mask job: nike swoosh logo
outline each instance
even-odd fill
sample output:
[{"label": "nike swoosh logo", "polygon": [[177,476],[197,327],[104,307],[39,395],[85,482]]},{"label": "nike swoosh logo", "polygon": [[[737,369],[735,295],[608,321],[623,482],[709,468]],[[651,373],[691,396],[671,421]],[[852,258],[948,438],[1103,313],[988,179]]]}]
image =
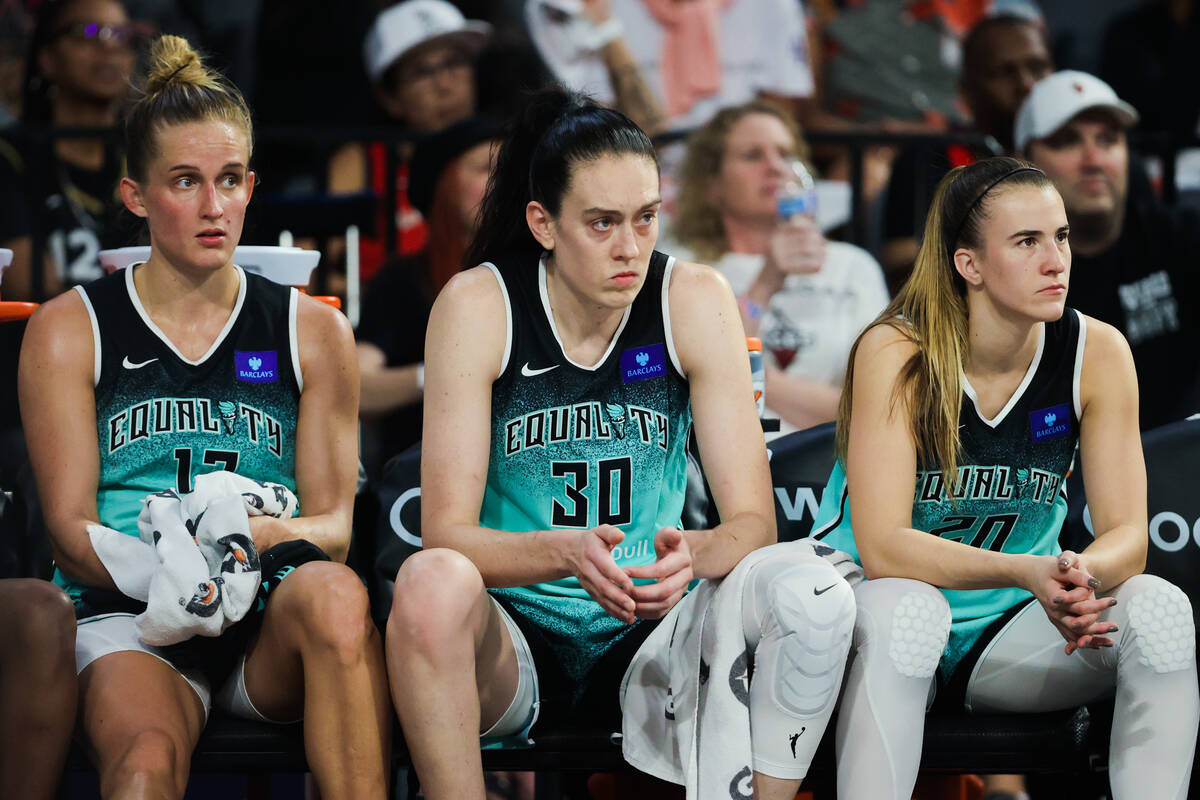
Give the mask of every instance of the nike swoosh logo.
[{"label": "nike swoosh logo", "polygon": [[158,358],[154,358],[138,363],[131,362],[127,355],[125,356],[122,363],[123,367],[127,369],[138,369],[158,360]]},{"label": "nike swoosh logo", "polygon": [[814,595],[819,596],[833,588],[839,584],[836,583],[822,589],[818,590],[814,587]]},{"label": "nike swoosh logo", "polygon": [[537,369],[531,369],[529,362],[526,362],[521,369],[521,374],[526,377],[533,377],[547,372],[557,368],[559,365],[553,365],[545,368]]}]

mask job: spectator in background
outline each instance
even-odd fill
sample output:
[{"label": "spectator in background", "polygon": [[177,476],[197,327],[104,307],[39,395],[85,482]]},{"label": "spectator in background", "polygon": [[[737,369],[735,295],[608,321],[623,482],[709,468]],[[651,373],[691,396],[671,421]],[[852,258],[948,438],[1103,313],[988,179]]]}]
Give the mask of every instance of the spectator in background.
[{"label": "spectator in background", "polygon": [[880,267],[868,253],[850,244],[826,241],[810,216],[781,221],[777,215],[777,198],[789,176],[790,161],[806,154],[807,148],[791,116],[768,102],[756,101],[723,110],[690,138],[681,176],[679,208],[672,237],[690,251],[679,256],[709,262],[728,278],[739,301],[747,334],[762,337],[766,361],[766,403],[789,431],[832,420],[836,416],[847,356],[855,338],[889,301]]},{"label": "spectator in background", "polygon": [[500,124],[489,117],[472,116],[419,143],[413,155],[409,197],[428,222],[430,231],[429,244],[422,253],[388,262],[369,285],[356,334],[362,389],[359,414],[376,435],[363,436],[362,458],[369,474],[375,475],[388,459],[421,439],[425,330],[432,302],[446,282],[463,267],[463,256],[476,228],[478,211],[494,161],[494,148],[500,137]]},{"label": "spectator in background", "polygon": [[[0,143],[0,246],[14,250],[13,263],[4,276],[4,294],[7,299],[44,299],[72,285],[103,276],[97,255],[101,248],[124,243],[114,225],[121,205],[115,191],[124,169],[117,145],[94,138],[51,139],[34,131],[19,131]],[[22,120],[31,125],[111,128],[117,123],[135,61],[135,30],[119,0],[48,0],[39,7],[27,65]],[[36,291],[31,265],[36,252],[44,256],[40,293]]]},{"label": "spectator in background", "polygon": [[994,140],[994,146],[980,149],[959,144],[931,146],[921,145],[907,149],[896,159],[887,192],[882,262],[893,292],[902,284],[909,274],[919,246],[917,239],[936,185],[951,168],[968,164],[980,157],[1012,152],[1012,126],[1018,108],[1035,83],[1053,71],[1053,62],[1044,29],[1038,21],[1022,15],[1002,14],[983,19],[968,32],[962,43],[962,69],[959,81],[959,90],[970,118],[970,125],[956,129],[963,134],[981,134]]},{"label": "spectator in background", "polygon": [[1072,273],[1068,305],[1117,327],[1132,346],[1140,390],[1140,425],[1145,429],[1173,421],[1200,410],[1200,327],[1197,304],[1200,299],[1200,220],[1192,209],[1167,210],[1161,206],[1138,170],[1131,171],[1126,131],[1138,122],[1138,112],[1098,78],[1083,72],[1059,71],[1038,83],[1020,108],[1015,125],[1014,144],[1020,152],[1048,174],[1062,195],[1071,227]]},{"label": "spectator in background", "polygon": [[[406,0],[379,13],[370,29],[364,44],[365,65],[377,104],[389,121],[400,124],[415,138],[437,132],[473,113],[476,109],[474,63],[491,30],[489,23],[467,19],[447,0]],[[386,226],[395,224],[399,255],[410,255],[423,250],[429,232],[419,212],[409,203],[408,192],[410,144],[400,145],[397,154],[400,166],[395,176],[386,175],[387,143],[349,143],[334,153],[329,166],[328,191],[336,195],[372,191],[382,199],[391,191],[396,197],[396,220],[385,220],[382,201],[374,237],[362,237],[360,270],[364,279],[378,271],[389,254],[385,252]],[[339,246],[330,254],[336,259]]]},{"label": "spectator in background", "polygon": [[586,86],[610,105],[628,116],[651,136],[662,132],[667,125],[662,106],[652,93],[625,38],[622,21],[613,14],[610,0],[529,0],[525,6],[525,19],[529,34],[543,60],[564,85],[575,87]]}]

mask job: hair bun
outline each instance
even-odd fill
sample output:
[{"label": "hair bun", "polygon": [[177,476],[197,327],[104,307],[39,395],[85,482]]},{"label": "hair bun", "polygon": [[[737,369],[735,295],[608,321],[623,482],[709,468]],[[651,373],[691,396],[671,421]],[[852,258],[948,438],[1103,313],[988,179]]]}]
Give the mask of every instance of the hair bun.
[{"label": "hair bun", "polygon": [[151,52],[144,92],[149,95],[157,94],[173,83],[185,86],[202,86],[212,83],[212,78],[198,54],[184,38],[171,35],[163,35],[154,42]]}]

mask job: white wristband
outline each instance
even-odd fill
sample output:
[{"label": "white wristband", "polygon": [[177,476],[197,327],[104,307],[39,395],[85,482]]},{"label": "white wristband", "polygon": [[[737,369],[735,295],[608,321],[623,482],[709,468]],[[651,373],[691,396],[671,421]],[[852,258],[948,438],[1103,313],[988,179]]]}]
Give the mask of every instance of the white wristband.
[{"label": "white wristband", "polygon": [[416,387],[419,392],[423,393],[424,387],[425,367],[424,362],[419,362],[416,366],[416,372],[415,377]]}]

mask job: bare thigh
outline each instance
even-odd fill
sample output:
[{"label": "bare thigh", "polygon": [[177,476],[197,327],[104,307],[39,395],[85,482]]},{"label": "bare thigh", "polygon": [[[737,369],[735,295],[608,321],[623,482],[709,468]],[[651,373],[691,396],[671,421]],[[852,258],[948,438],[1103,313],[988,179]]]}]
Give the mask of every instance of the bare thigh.
[{"label": "bare thigh", "polygon": [[177,769],[185,780],[191,753],[204,726],[205,711],[199,698],[189,683],[169,665],[157,657],[137,651],[122,651],[103,656],[87,666],[80,675],[80,725],[87,746],[104,780],[106,772],[119,763],[142,736],[150,735],[172,746]]}]

